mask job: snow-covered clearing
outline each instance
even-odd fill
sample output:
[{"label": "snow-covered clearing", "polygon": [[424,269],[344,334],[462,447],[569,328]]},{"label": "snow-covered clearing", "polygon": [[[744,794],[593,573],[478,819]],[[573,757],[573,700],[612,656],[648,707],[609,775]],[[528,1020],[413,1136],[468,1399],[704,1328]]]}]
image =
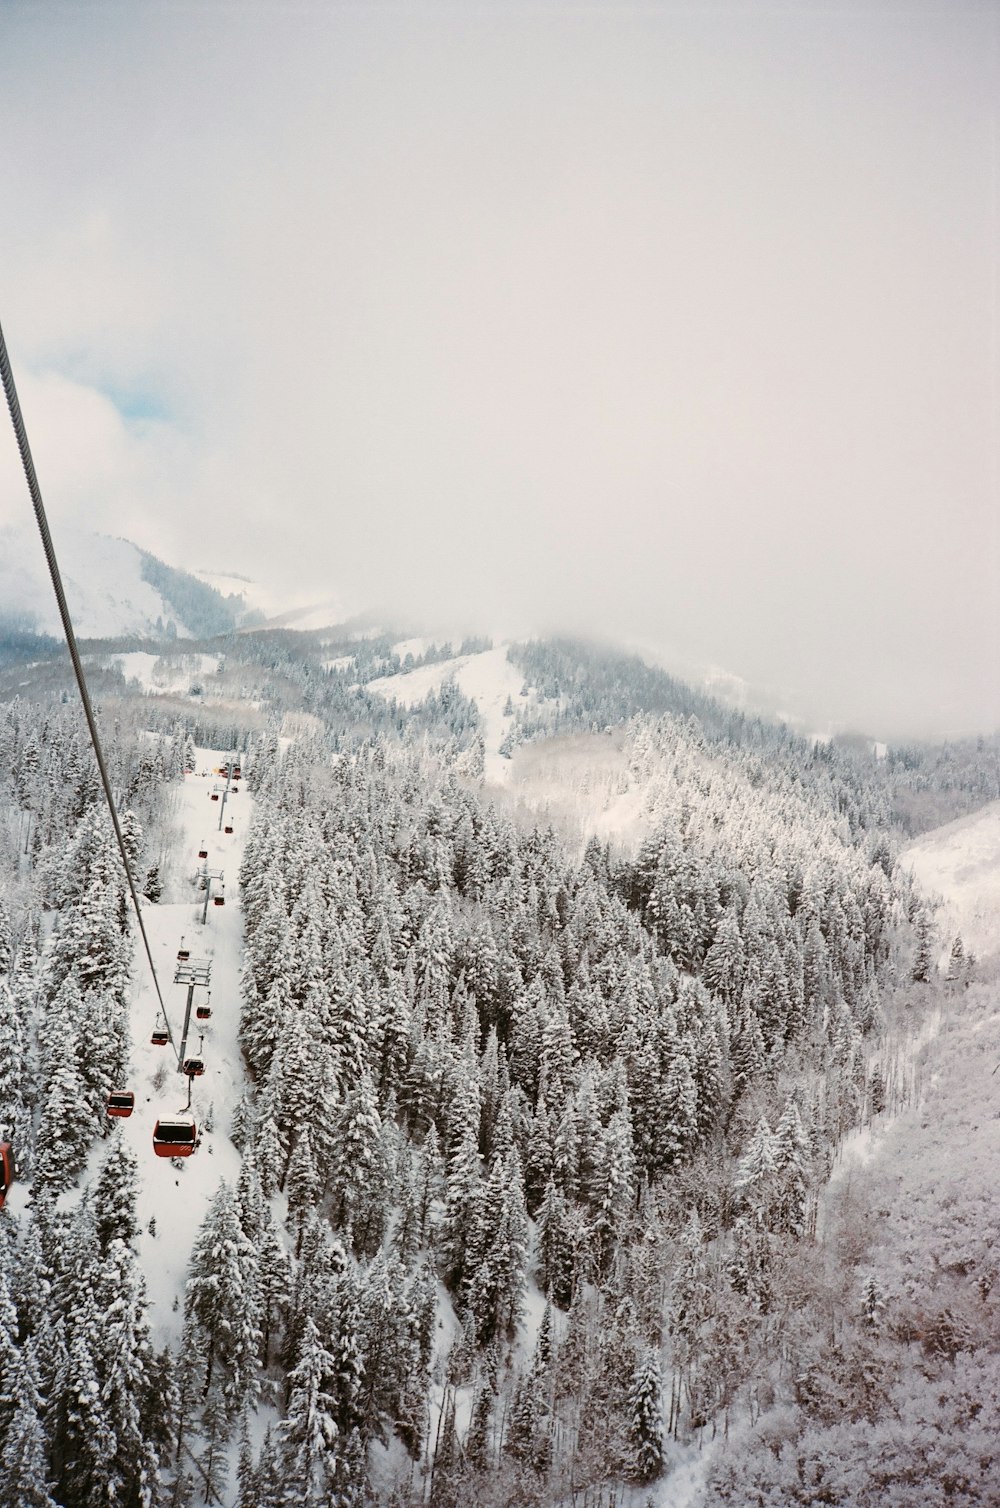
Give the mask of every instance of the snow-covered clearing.
[{"label": "snow-covered clearing", "polygon": [[482,722],[482,732],[485,744],[485,770],[487,783],[506,784],[510,775],[510,761],[499,754],[499,749],[514,718],[503,710],[509,698],[513,701],[520,696],[524,676],[508,661],[506,644],[492,649],[417,667],[411,671],[370,681],[368,689],[405,706],[413,706],[441,687],[446,680],[453,679],[463,694],[475,702]]},{"label": "snow-covered clearing", "polygon": [[902,861],[912,870],[921,888],[931,897],[941,896],[944,903],[937,918],[940,931],[949,943],[956,932],[961,932],[964,943],[982,960],[1000,951],[1000,800],[972,813],[923,835],[904,850]]},{"label": "snow-covered clearing", "polygon": [[[274,616],[269,616],[261,628],[287,628],[298,632],[319,631],[344,622],[352,615],[340,598],[331,598],[324,601],[296,607],[283,611],[279,610]],[[257,592],[256,586],[252,592],[256,602]],[[244,630],[252,632],[257,630]]]},{"label": "snow-covered clearing", "polygon": [[[193,1011],[186,1055],[197,1056],[203,1030],[205,1074],[193,1081],[192,1110],[203,1140],[197,1153],[176,1161],[155,1156],[151,1143],[156,1118],[172,1118],[186,1111],[188,1080],[179,1073],[172,1047],[154,1047],[149,1040],[158,1012],[155,990],[140,942],[136,949],[131,1017],[133,1056],[130,1084],[136,1095],[135,1113],[118,1124],[136,1154],[140,1172],[137,1211],[140,1228],[139,1250],[150,1297],[149,1319],[157,1346],[180,1341],[188,1263],[194,1237],[221,1179],[236,1182],[241,1162],[226,1133],[245,1078],[237,1039],[242,932],[237,876],[253,801],[244,784],[226,800],[223,826],[232,821],[232,835],[218,829],[222,801],[211,801],[214,786],[225,786],[213,772],[224,756],[222,752],[198,750],[198,773],[187,775],[178,797],[176,817],[190,860],[189,900],[168,905],[144,903],[143,913],[175,1043],[179,1048],[188,989],[173,982],[182,936],[194,962],[204,959],[211,963],[211,1020],[199,1024]],[[197,888],[198,849],[203,839],[207,842],[209,869],[225,871],[225,905],[209,904],[204,925],[204,893]],[[206,1000],[206,991],[195,989],[194,1007]]]},{"label": "snow-covered clearing", "polygon": [[532,821],[555,826],[582,847],[590,835],[631,849],[648,832],[652,821],[649,783],[638,781],[629,768],[620,733],[581,733],[539,740],[519,747],[510,762],[509,789],[514,802],[529,814]]},{"label": "snow-covered clearing", "polygon": [[418,636],[396,642],[391,646],[392,650],[401,660],[405,660],[406,656],[409,655],[416,659],[427,653],[434,641],[426,637]]},{"label": "snow-covered clearing", "polygon": [[[944,942],[941,965],[946,963],[954,934],[960,932],[966,945],[984,961],[1000,949],[1000,802],[996,802],[923,835],[904,850],[901,861],[910,868],[924,893],[942,902],[936,919]],[[916,1104],[921,1097],[921,1068],[947,1017],[956,1014],[934,1007],[922,1017],[888,1035],[871,1063],[879,1062],[887,1083],[907,1104]],[[863,1166],[876,1162],[898,1118],[885,1114],[853,1130],[840,1144],[831,1185]],[[940,1071],[931,1061],[933,1083]],[[982,1030],[982,1020],[972,1029]]]},{"label": "snow-covered clearing", "polygon": [[217,674],[218,656],[199,653],[158,654],[145,651],[134,651],[109,657],[105,662],[109,667],[118,666],[126,680],[136,680],[145,692],[155,694],[188,694],[194,684],[203,682],[205,678]]}]

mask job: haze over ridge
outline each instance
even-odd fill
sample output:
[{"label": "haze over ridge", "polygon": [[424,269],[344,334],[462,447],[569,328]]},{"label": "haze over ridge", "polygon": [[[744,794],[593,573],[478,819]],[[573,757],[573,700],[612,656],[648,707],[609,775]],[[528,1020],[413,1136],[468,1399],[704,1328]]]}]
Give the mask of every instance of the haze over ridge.
[{"label": "haze over ridge", "polygon": [[[17,152],[0,163],[5,202],[19,206],[5,237],[4,321],[54,529],[62,517],[127,536],[180,566],[231,569],[272,581],[290,602],[334,596],[406,617],[577,631],[660,643],[753,680],[808,692],[833,720],[887,733],[992,729],[1000,714],[997,453],[997,15],[972,6],[823,9],[519,7],[330,10],[7,10],[0,62],[0,111]],[[0,443],[2,522],[24,506],[10,435]]]}]

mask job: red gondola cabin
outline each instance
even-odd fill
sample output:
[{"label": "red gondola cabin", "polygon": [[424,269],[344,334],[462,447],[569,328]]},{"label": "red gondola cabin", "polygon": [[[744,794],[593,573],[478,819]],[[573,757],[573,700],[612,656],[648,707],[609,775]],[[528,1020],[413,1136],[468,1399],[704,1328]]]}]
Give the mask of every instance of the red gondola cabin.
[{"label": "red gondola cabin", "polygon": [[217,802],[220,798],[219,797],[219,793],[213,791],[210,795],[210,799]]},{"label": "red gondola cabin", "polygon": [[190,1156],[195,1150],[197,1143],[197,1128],[194,1120],[180,1119],[165,1119],[156,1121],[153,1133],[153,1148],[157,1156],[168,1158]]},{"label": "red gondola cabin", "polygon": [[205,1067],[203,1059],[196,1057],[184,1059],[182,1067],[182,1072],[190,1078],[204,1075]]},{"label": "red gondola cabin", "polygon": [[214,906],[224,906],[225,902],[225,898],[223,894],[218,894],[213,899]]},{"label": "red gondola cabin", "polygon": [[226,824],[224,827],[224,834],[233,834],[233,824]]},{"label": "red gondola cabin", "polygon": [[9,1187],[15,1178],[15,1168],[12,1143],[3,1141],[0,1145],[0,1208],[3,1208]]},{"label": "red gondola cabin", "polygon": [[199,859],[207,859],[208,855],[207,847],[203,845],[198,851],[198,855]]},{"label": "red gondola cabin", "polygon": [[109,1094],[106,1110],[109,1117],[122,1117],[126,1118],[132,1115],[134,1109],[135,1097],[134,1092],[128,1091],[114,1091]]},{"label": "red gondola cabin", "polygon": [[210,1006],[206,1004],[201,1004],[196,1007],[196,1020],[203,1021],[210,1019],[212,1014]]},{"label": "red gondola cabin", "polygon": [[190,950],[186,948],[182,947],[178,949],[177,958],[178,960],[183,962],[189,960],[190,956]]},{"label": "red gondola cabin", "polygon": [[169,1040],[169,1036],[165,1027],[159,1026],[155,1026],[151,1034],[151,1045],[162,1046],[166,1046]]}]

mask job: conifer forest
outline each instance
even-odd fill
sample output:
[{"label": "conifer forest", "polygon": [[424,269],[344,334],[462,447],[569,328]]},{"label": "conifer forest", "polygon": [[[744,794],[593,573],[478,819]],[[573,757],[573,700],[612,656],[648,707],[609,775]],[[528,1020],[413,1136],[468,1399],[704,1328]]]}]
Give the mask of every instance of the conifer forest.
[{"label": "conifer forest", "polygon": [[[0,1216],[0,1508],[501,1508],[970,1504],[1000,1501],[1000,1274],[996,1207],[995,1016],[983,966],[905,860],[907,844],[1000,798],[1000,744],[988,739],[876,750],[861,740],[819,742],[727,706],[629,655],[567,639],[398,651],[389,634],[261,630],[195,642],[182,689],[143,688],[114,658],[137,647],[86,645],[105,750],[167,1005],[167,1036],[68,667],[50,643],[12,636],[0,660],[0,1117],[15,1166]],[[189,1072],[176,1072],[187,953],[214,968],[211,994],[187,992]],[[506,679],[493,716],[448,667],[490,662]],[[198,1125],[194,1155],[154,1155],[154,1126],[182,1115]],[[398,688],[420,673],[431,689],[408,698]]]}]

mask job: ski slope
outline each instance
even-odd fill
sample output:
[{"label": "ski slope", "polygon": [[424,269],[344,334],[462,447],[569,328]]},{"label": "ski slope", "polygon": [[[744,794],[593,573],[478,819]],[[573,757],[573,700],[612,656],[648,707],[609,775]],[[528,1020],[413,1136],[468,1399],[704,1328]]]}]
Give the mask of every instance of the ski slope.
[{"label": "ski slope", "polygon": [[411,671],[373,680],[367,685],[370,691],[409,707],[425,699],[429,692],[439,690],[446,680],[453,679],[463,694],[475,702],[480,715],[485,746],[485,771],[487,783],[506,784],[510,777],[510,761],[498,752],[514,718],[503,712],[509,698],[516,703],[523,684],[523,676],[507,658],[506,644],[491,649],[417,667]]},{"label": "ski slope", "polygon": [[[144,903],[143,914],[175,1042],[179,1044],[188,989],[172,982],[182,936],[194,962],[204,958],[211,962],[211,1019],[203,1024],[192,1020],[187,1055],[197,1055],[202,1030],[206,1072],[193,1081],[192,1109],[203,1140],[193,1157],[172,1160],[155,1156],[151,1141],[157,1117],[172,1118],[185,1111],[189,1081],[179,1073],[172,1047],[152,1047],[149,1037],[158,1013],[157,998],[140,939],[137,946],[131,1007],[132,1071],[129,1086],[137,1095],[134,1115],[117,1123],[139,1161],[139,1255],[150,1298],[149,1320],[156,1345],[176,1344],[181,1337],[188,1263],[195,1236],[221,1180],[237,1181],[241,1158],[226,1135],[245,1080],[238,1043],[239,985],[243,932],[237,878],[253,803],[245,784],[226,801],[225,816],[235,828],[231,836],[217,830],[222,801],[212,802],[211,791],[225,782],[210,773],[224,757],[220,751],[197,750],[198,772],[187,775],[179,792],[177,817],[189,863],[188,898],[173,904]],[[225,870],[225,906],[209,905],[203,926],[204,894],[197,889],[198,846],[207,839],[209,869]],[[195,990],[195,1005],[205,999],[205,991]]]}]

